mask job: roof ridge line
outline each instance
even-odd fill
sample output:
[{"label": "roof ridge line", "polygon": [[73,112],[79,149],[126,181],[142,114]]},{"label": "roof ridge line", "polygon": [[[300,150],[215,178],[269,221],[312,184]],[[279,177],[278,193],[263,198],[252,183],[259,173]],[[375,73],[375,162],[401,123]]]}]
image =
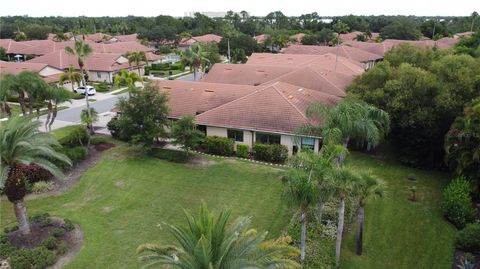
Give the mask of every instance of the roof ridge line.
[{"label": "roof ridge line", "polygon": [[[309,67],[312,71],[316,73],[322,77],[329,83],[337,89],[343,92],[345,91],[341,89],[332,82],[325,76],[321,76],[323,75],[318,73],[320,72],[318,72],[314,69],[310,67],[312,66],[309,66]],[[334,71],[327,69],[328,70],[331,72],[335,72]]]},{"label": "roof ridge line", "polygon": [[[288,104],[294,108],[297,112],[301,114],[303,118],[307,120],[307,123],[309,120],[304,113],[299,110],[298,107],[297,107],[286,98],[276,86],[275,84],[270,85],[275,89],[280,96],[287,101]],[[294,85],[290,84],[290,85],[295,86],[297,85]],[[286,84],[288,84],[287,82]]]}]

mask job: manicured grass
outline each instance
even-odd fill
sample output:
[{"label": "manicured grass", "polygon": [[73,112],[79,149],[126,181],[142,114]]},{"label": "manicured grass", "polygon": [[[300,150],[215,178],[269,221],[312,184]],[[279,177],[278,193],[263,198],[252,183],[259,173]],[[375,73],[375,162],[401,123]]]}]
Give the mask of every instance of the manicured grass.
[{"label": "manicured grass", "polygon": [[[52,215],[68,218],[79,224],[84,232],[85,243],[79,255],[65,268],[140,268],[135,251],[139,244],[150,242],[157,243],[170,243],[172,239],[165,229],[162,223],[185,224],[182,208],[190,209],[196,213],[203,199],[212,210],[219,212],[224,206],[232,209],[233,218],[241,215],[252,216],[252,227],[262,230],[269,230],[271,236],[278,236],[289,221],[290,216],[279,198],[283,188],[279,174],[281,170],[266,166],[239,161],[233,162],[222,159],[215,159],[216,163],[207,167],[194,167],[190,165],[173,163],[155,158],[142,157],[126,146],[120,146],[104,153],[101,162],[86,172],[79,183],[70,191],[60,196],[27,201],[27,207],[29,215],[41,212],[48,212]],[[11,204],[3,197],[0,204],[1,227],[15,222]]]},{"label": "manicured grass", "polygon": [[[8,104],[9,108],[10,106],[11,112],[13,116],[21,114],[21,110],[20,106],[16,104],[10,104],[12,103]],[[6,118],[8,114],[0,112],[0,118]]]},{"label": "manicured grass", "polygon": [[[341,268],[365,268],[374,269],[393,268],[397,269],[420,268],[451,268],[453,257],[453,240],[455,233],[455,229],[443,219],[440,209],[441,194],[449,179],[448,175],[437,172],[419,170],[405,167],[390,161],[381,161],[367,155],[359,153],[353,153],[348,165],[359,171],[368,171],[387,182],[388,188],[386,197],[368,201],[366,208],[366,212],[364,236],[364,254],[358,257],[355,253],[355,237],[356,227],[353,227],[352,232],[346,236],[343,247]],[[417,186],[417,193],[418,201],[414,203],[408,200],[410,186]],[[412,174],[416,176],[417,181],[411,181],[406,178]]]}]

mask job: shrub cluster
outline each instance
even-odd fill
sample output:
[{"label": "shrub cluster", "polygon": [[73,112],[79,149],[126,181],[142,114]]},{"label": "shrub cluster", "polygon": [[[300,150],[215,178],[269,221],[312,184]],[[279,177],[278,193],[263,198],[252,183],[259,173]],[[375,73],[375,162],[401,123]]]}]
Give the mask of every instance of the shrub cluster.
[{"label": "shrub cluster", "polygon": [[234,150],[234,143],[233,139],[230,139],[225,137],[213,136],[207,136],[205,139],[202,147],[207,153],[212,154],[226,156],[230,156],[233,154]]},{"label": "shrub cluster", "polygon": [[236,156],[237,156],[241,158],[248,158],[249,156],[249,149],[248,145],[240,144],[239,143],[236,147]]},{"label": "shrub cluster", "polygon": [[274,163],[285,163],[288,157],[288,150],[285,145],[277,144],[270,144],[256,143],[253,148],[255,160],[259,160]]},{"label": "shrub cluster", "polygon": [[59,129],[53,131],[53,134],[57,139],[60,144],[65,147],[73,147],[81,145],[85,145],[88,141],[88,134],[86,130],[83,126],[79,125],[73,125],[75,126],[70,126]]},{"label": "shrub cluster", "polygon": [[468,223],[472,222],[475,218],[475,210],[472,206],[471,186],[469,181],[462,177],[459,177],[450,182],[444,191],[443,195],[442,208],[443,213],[447,219],[459,228],[463,228]]},{"label": "shrub cluster", "polygon": [[107,82],[104,81],[97,84],[95,88],[97,92],[107,92],[111,89],[110,88]]},{"label": "shrub cluster", "polygon": [[480,224],[478,221],[477,223],[469,224],[462,230],[458,232],[455,243],[455,245],[457,248],[467,252],[478,253],[480,253]]},{"label": "shrub cluster", "polygon": [[11,253],[9,257],[10,257],[9,261],[12,268],[19,269],[42,269],[48,266],[52,265],[56,262],[57,258],[56,251],[50,250],[43,246],[32,249],[24,249],[16,250],[15,252]]},{"label": "shrub cluster", "polygon": [[42,214],[38,214],[31,217],[31,221],[38,224],[42,227],[46,227],[52,225],[52,221],[49,214],[48,213],[44,213]]},{"label": "shrub cluster", "polygon": [[183,163],[187,162],[188,158],[188,157],[184,152],[176,150],[165,149],[159,148],[155,148],[150,151],[149,152],[150,156],[172,162],[179,163]]},{"label": "shrub cluster", "polygon": [[34,164],[29,164],[31,165],[20,165],[19,169],[20,169],[22,173],[31,184],[41,181],[45,181],[51,178],[51,174],[46,170],[39,166]]},{"label": "shrub cluster", "polygon": [[54,183],[51,181],[40,181],[34,183],[31,189],[31,192],[36,193],[41,193],[49,191],[54,189]]}]

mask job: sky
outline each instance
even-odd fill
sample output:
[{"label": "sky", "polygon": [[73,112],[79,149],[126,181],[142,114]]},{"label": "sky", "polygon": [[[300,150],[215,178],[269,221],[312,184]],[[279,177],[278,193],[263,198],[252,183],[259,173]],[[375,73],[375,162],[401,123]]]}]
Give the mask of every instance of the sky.
[{"label": "sky", "polygon": [[333,16],[353,14],[358,15],[408,15],[431,16],[468,16],[475,10],[480,13],[480,0],[361,0],[277,0],[180,0],[176,1],[168,0],[139,0],[135,1],[117,0],[83,0],[79,1],[49,0],[17,0],[13,1],[4,1],[0,5],[0,16],[17,15],[26,15],[34,17],[45,16],[123,16],[131,15],[140,16],[156,16],[161,15],[184,16],[186,12],[211,11],[225,11],[232,10],[238,12],[244,10],[255,16],[264,16],[270,12],[279,10],[288,16],[297,16],[303,14],[315,12],[322,16]]}]

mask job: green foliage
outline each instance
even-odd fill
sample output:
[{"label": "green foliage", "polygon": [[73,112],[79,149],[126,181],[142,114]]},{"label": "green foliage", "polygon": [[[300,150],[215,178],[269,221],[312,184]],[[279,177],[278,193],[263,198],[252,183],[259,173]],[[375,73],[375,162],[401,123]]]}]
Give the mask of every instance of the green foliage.
[{"label": "green foliage", "polygon": [[185,150],[188,155],[188,150],[195,148],[200,144],[203,139],[204,135],[201,131],[197,130],[195,122],[194,117],[190,115],[187,115],[174,122],[171,129],[171,136],[173,139],[173,144],[180,145]]},{"label": "green foliage", "polygon": [[16,247],[12,245],[11,245],[6,238],[4,242],[0,242],[0,259],[6,259],[12,255],[16,250]]},{"label": "green foliage", "polygon": [[68,249],[67,245],[65,241],[61,241],[57,246],[57,255],[64,255],[68,250]]},{"label": "green foliage", "polygon": [[66,231],[71,231],[75,229],[75,227],[72,221],[68,219],[64,219],[64,224],[63,228],[64,227]]},{"label": "green foliage", "polygon": [[[250,267],[257,268],[265,268],[272,264],[280,268],[300,268],[300,265],[288,258],[297,254],[297,250],[280,240],[266,240],[266,232],[259,233],[255,230],[247,228],[252,221],[247,217],[240,217],[230,224],[229,219],[231,214],[229,210],[224,210],[216,217],[202,204],[198,218],[185,211],[187,225],[180,227],[170,225],[166,226],[175,239],[176,245],[161,246],[153,244],[142,244],[137,249],[137,253],[142,254],[140,260],[148,262],[148,266],[157,265],[171,265],[195,263],[203,267],[214,265],[218,268],[229,268],[233,264],[246,264]],[[198,268],[195,266],[185,266],[185,268]]]},{"label": "green foliage", "polygon": [[10,264],[12,268],[19,269],[42,269],[55,263],[57,259],[56,253],[44,247],[39,247],[32,249],[21,249],[11,254],[10,259]]},{"label": "green foliage", "polygon": [[63,228],[55,228],[52,233],[52,236],[56,238],[63,237],[61,236],[65,235],[65,229]]},{"label": "green foliage", "polygon": [[98,84],[97,84],[95,88],[97,92],[107,92],[111,89],[110,88],[107,82],[104,81],[102,82]]},{"label": "green foliage", "polygon": [[129,141],[133,143],[141,143],[148,147],[153,144],[155,139],[167,136],[165,129],[169,124],[168,115],[169,111],[167,94],[159,91],[158,86],[148,83],[143,90],[134,90],[129,98],[120,98],[117,105],[122,115],[113,123],[108,125],[110,130],[115,130],[115,135],[121,138]]},{"label": "green foliage", "polygon": [[[230,43],[231,58],[241,59],[240,55],[242,52],[244,56],[250,56],[254,52],[259,52],[260,48],[255,39],[253,39],[251,35],[242,34],[236,34],[229,38],[225,37],[220,41],[218,45],[220,53],[224,55],[228,55],[228,43]],[[240,48],[242,51],[241,53]]]},{"label": "green foliage", "polygon": [[249,149],[248,145],[243,144],[239,144],[237,145],[236,146],[236,156],[242,158],[248,158],[249,156]]},{"label": "green foliage", "polygon": [[453,223],[456,226],[460,228],[465,227],[466,224],[472,222],[475,218],[475,210],[472,206],[471,186],[469,181],[464,178],[460,177],[453,180],[446,188],[443,193],[442,208],[443,213],[447,219]]},{"label": "green foliage", "polygon": [[390,24],[387,25],[380,30],[380,35],[382,39],[391,39],[414,40],[418,40],[422,35],[416,22],[405,17],[399,17]]},{"label": "green foliage", "polygon": [[476,222],[476,223],[469,224],[463,229],[457,233],[457,238],[456,236],[455,244],[456,248],[457,248],[466,252],[479,253],[480,253],[480,222]]},{"label": "green foliage", "polygon": [[49,250],[53,250],[57,249],[57,240],[55,236],[51,236],[49,237],[43,241],[42,242],[42,246],[43,246]]},{"label": "green foliage", "polygon": [[41,193],[53,190],[54,188],[54,183],[50,181],[39,181],[34,183],[33,182],[32,191],[34,193]]},{"label": "green foliage", "polygon": [[86,145],[86,144],[88,140],[88,134],[84,127],[80,125],[73,125],[54,130],[52,133],[54,136],[62,146],[67,147],[73,147],[77,146]]},{"label": "green foliage", "polygon": [[[80,161],[81,160],[85,159],[88,153],[88,149],[84,146],[78,146],[74,147],[64,147],[58,150],[60,152],[67,156],[72,162],[72,163],[76,163]],[[57,162],[54,162],[63,169],[65,169],[69,167],[67,166]]]},{"label": "green foliage", "polygon": [[4,233],[7,234],[11,232],[13,232],[19,229],[19,228],[17,224],[13,224],[13,225],[8,226],[4,228]]},{"label": "green foliage", "polygon": [[204,141],[202,145],[203,148],[207,153],[212,154],[225,156],[229,156],[233,154],[234,150],[234,143],[233,139],[225,138],[227,137],[211,136],[207,136]]},{"label": "green foliage", "polygon": [[149,156],[176,163],[186,163],[188,160],[188,156],[184,153],[180,151],[160,148],[154,148],[149,152]]},{"label": "green foliage", "polygon": [[256,143],[253,148],[254,155],[254,159],[273,163],[285,163],[288,157],[288,150],[285,145],[277,144],[270,144]]},{"label": "green foliage", "polygon": [[480,56],[480,30],[477,30],[477,32],[473,33],[472,36],[463,38],[456,44],[455,48],[455,52],[461,54],[468,54],[471,56],[479,58]]},{"label": "green foliage", "polygon": [[385,60],[392,65],[391,66],[395,68],[399,66],[403,63],[407,63],[413,65],[411,66],[427,69],[431,66],[433,60],[434,54],[433,50],[430,48],[423,49],[411,44],[405,43],[394,47],[389,51],[385,53],[384,61]]},{"label": "green foliage", "polygon": [[72,92],[71,94],[71,98],[75,100],[78,100],[85,99],[85,96],[81,94],[75,93]]}]

